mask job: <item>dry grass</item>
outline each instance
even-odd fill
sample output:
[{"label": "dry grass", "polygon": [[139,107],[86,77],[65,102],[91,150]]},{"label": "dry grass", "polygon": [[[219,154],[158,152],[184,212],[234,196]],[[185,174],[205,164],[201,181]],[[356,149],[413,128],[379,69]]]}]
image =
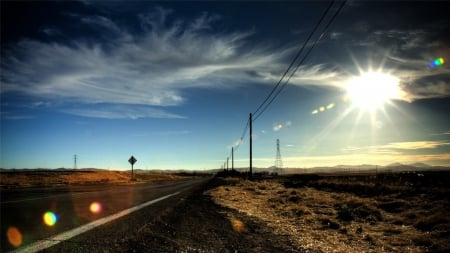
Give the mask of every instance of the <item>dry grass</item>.
[{"label": "dry grass", "polygon": [[[426,190],[422,193],[417,193],[418,189],[411,189],[403,185],[387,184],[380,190],[375,182],[352,182],[343,178],[333,177],[329,181],[325,178],[314,180],[314,187],[307,186],[295,179],[256,181],[239,180],[233,179],[229,185],[219,187],[209,192],[216,203],[237,210],[262,221],[276,234],[288,236],[292,242],[297,248],[316,252],[448,252],[450,248],[449,236],[450,228],[449,200],[441,195]],[[443,190],[437,189],[442,194]],[[443,189],[449,194],[448,189]]]},{"label": "dry grass", "polygon": [[8,172],[2,172],[0,175],[0,184],[3,189],[8,188],[33,187],[48,186],[86,185],[87,184],[124,184],[159,181],[176,180],[184,178],[180,176],[164,173],[138,172],[140,173],[135,174],[136,181],[131,182],[130,177],[130,172],[122,171],[81,171],[53,171],[48,170],[44,171],[30,171]]}]

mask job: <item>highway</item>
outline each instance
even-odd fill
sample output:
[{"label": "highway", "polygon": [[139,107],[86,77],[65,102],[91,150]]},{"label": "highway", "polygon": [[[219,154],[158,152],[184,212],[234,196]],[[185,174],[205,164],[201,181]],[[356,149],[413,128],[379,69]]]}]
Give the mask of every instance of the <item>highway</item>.
[{"label": "highway", "polygon": [[[41,188],[37,188],[13,192],[1,192],[1,252],[7,252],[16,249],[23,249],[28,245],[47,239],[67,231],[75,230],[90,223],[94,224],[94,221],[114,222],[114,215],[122,211],[122,215],[133,215],[132,211],[137,211],[139,205],[152,205],[155,200],[170,204],[170,199],[177,194],[206,182],[207,178],[178,181],[116,186],[108,185],[67,187],[62,189],[52,190]],[[160,209],[165,209],[162,203]],[[102,222],[97,222],[100,226]]]}]

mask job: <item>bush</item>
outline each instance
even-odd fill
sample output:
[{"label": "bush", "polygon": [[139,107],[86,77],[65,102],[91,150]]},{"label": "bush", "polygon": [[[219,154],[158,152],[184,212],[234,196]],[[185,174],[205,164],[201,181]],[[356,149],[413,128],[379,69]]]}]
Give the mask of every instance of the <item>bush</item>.
[{"label": "bush", "polygon": [[337,213],[337,218],[343,221],[347,221],[360,220],[367,221],[371,222],[382,221],[383,219],[382,213],[378,210],[374,208],[363,205],[356,206],[354,202],[353,204],[349,205],[346,204],[338,208]]},{"label": "bush", "polygon": [[288,201],[294,203],[299,203],[301,199],[297,196],[292,196],[288,198]]},{"label": "bush", "polygon": [[337,214],[337,218],[343,221],[352,221],[354,218],[353,211],[354,210],[346,205],[344,205],[338,210]]},{"label": "bush", "polygon": [[323,227],[326,228],[337,230],[340,228],[340,224],[337,221],[326,218],[320,220],[321,224],[325,226]]},{"label": "bush", "polygon": [[435,213],[435,214],[428,216],[423,217],[418,220],[414,225],[414,227],[420,230],[425,231],[432,231],[437,225],[450,223],[450,221],[448,217],[446,217],[446,214],[440,213]]},{"label": "bush", "polygon": [[406,201],[400,200],[393,200],[395,201],[391,201],[378,204],[378,207],[382,209],[387,212],[394,213],[396,213],[401,212],[408,208],[407,203]]}]

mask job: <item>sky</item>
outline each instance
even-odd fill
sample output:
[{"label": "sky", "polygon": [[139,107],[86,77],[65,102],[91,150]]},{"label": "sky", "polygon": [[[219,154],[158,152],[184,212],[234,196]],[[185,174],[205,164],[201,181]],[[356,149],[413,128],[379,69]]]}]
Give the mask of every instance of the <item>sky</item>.
[{"label": "sky", "polygon": [[384,166],[393,163],[421,163],[450,166],[450,26],[448,12],[450,1],[348,1],[344,2],[316,1],[250,1],[246,2],[228,1],[162,1],[85,1],[1,1],[1,157],[0,168],[73,168],[75,154],[78,168],[131,169],[128,160],[131,155],[136,157],[135,169],[178,169],[197,170],[221,168],[234,150],[234,167],[249,167],[249,117],[252,112],[253,167],[264,167],[275,165],[277,138],[284,167],[305,168],[320,166],[371,164]]}]

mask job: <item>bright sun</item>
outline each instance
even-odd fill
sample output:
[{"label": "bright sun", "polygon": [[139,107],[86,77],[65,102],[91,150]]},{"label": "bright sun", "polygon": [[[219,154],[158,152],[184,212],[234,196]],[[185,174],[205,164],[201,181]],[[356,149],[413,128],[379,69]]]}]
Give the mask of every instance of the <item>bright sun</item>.
[{"label": "bright sun", "polygon": [[366,72],[357,77],[354,78],[346,85],[347,95],[354,107],[363,110],[370,111],[374,111],[381,108],[392,99],[396,99],[400,98],[400,94],[399,79],[387,73],[375,72]]}]

